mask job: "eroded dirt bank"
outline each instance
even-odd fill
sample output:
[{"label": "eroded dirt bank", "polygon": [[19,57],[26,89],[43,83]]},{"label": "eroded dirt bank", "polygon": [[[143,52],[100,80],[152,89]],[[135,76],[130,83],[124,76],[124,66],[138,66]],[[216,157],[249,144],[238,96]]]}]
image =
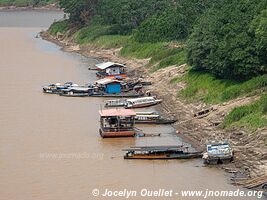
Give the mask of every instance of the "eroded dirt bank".
[{"label": "eroded dirt bank", "polygon": [[[222,121],[225,115],[232,109],[237,106],[244,105],[258,99],[258,96],[242,97],[226,103],[209,107],[203,103],[193,104],[189,104],[177,97],[177,92],[185,87],[185,83],[171,84],[170,82],[174,77],[183,76],[186,71],[186,65],[177,66],[173,66],[151,73],[145,66],[149,61],[149,59],[138,60],[121,57],[119,54],[120,49],[99,49],[88,45],[82,47],[74,43],[70,37],[60,35],[54,37],[43,31],[40,35],[45,39],[54,42],[63,47],[64,51],[74,51],[82,54],[86,56],[99,58],[106,61],[106,60],[123,63],[130,67],[130,74],[134,77],[142,77],[154,84],[148,88],[151,92],[164,100],[163,104],[158,107],[163,113],[177,116],[179,120],[174,126],[178,135],[188,142],[192,143],[195,148],[204,150],[206,142],[214,140],[228,140],[233,146],[235,153],[235,162],[226,166],[219,166],[232,173],[234,183],[239,182],[244,185],[249,183],[243,180],[250,178],[264,177],[262,178],[267,181],[267,150],[266,146],[267,128],[258,130],[252,134],[242,130],[235,130],[227,131],[222,129],[218,126]],[[206,115],[194,118],[194,114],[206,109],[210,111]]]}]

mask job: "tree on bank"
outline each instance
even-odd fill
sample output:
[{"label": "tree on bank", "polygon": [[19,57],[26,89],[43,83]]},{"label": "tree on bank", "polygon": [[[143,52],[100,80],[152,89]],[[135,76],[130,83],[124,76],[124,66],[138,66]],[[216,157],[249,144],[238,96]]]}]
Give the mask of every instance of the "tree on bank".
[{"label": "tree on bank", "polygon": [[234,79],[247,79],[267,72],[267,66],[266,57],[262,56],[266,53],[266,25],[266,14],[263,10],[261,14],[261,10],[265,8],[267,3],[265,0],[248,0],[244,1],[236,0],[225,0],[219,3],[203,15],[195,26],[193,31],[187,43],[188,55],[188,63],[198,70],[204,70],[212,73],[221,78]]}]

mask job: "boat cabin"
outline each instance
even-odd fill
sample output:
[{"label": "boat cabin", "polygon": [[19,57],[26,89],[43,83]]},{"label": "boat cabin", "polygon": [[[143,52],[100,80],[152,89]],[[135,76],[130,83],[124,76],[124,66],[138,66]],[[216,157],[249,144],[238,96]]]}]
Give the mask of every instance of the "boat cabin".
[{"label": "boat cabin", "polygon": [[106,110],[101,110],[99,111],[100,115],[100,134],[103,138],[124,137],[131,137],[135,136],[134,124],[135,120],[136,113],[132,110],[120,109],[110,109]]},{"label": "boat cabin", "polygon": [[121,85],[120,81],[114,79],[104,78],[106,79],[101,79],[95,82],[96,84],[97,85],[104,88],[104,91],[109,94],[115,94],[123,92],[121,90]]},{"label": "boat cabin", "polygon": [[126,66],[122,64],[110,62],[107,62],[98,64],[95,65],[98,71],[96,74],[96,75],[101,78],[110,77],[108,78],[113,78],[117,77],[117,78],[121,77],[126,77]]}]

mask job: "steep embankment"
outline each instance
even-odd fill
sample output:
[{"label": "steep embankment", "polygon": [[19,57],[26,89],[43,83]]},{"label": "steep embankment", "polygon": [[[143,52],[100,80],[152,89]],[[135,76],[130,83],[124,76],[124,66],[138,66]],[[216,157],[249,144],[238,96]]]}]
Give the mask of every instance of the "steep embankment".
[{"label": "steep embankment", "polygon": [[233,145],[235,152],[235,161],[230,168],[237,169],[236,177],[247,175],[253,177],[260,176],[266,174],[267,168],[266,157],[267,153],[266,148],[267,141],[266,116],[265,112],[266,98],[261,96],[266,90],[267,77],[263,75],[245,82],[238,82],[215,79],[212,75],[206,73],[192,72],[185,62],[184,48],[183,44],[172,42],[142,43],[133,42],[130,36],[122,36],[99,34],[99,32],[103,31],[103,27],[88,28],[84,34],[84,29],[80,30],[68,29],[65,22],[59,22],[56,26],[52,26],[48,32],[43,32],[42,36],[47,39],[57,43],[62,46],[68,51],[75,51],[87,56],[95,57],[116,62],[124,63],[131,68],[130,74],[137,78],[141,77],[154,82],[150,90],[165,101],[160,108],[165,114],[176,115],[179,119],[178,123],[174,125],[179,135],[194,144],[197,148],[204,149],[206,142],[214,140],[227,140]]}]

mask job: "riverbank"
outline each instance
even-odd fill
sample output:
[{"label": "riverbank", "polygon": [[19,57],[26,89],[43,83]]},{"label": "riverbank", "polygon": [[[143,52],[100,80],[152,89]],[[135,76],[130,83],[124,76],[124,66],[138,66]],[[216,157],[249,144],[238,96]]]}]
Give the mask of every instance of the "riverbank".
[{"label": "riverbank", "polygon": [[26,11],[35,10],[39,11],[37,10],[44,11],[42,10],[47,11],[61,11],[61,9],[56,5],[58,4],[47,4],[49,5],[35,6],[31,5],[27,6],[19,6],[13,5],[1,6],[0,4],[0,11]]},{"label": "riverbank", "polygon": [[[267,169],[266,156],[267,156],[265,139],[267,135],[267,128],[259,129],[252,134],[244,130],[237,129],[233,130],[224,130],[218,126],[222,121],[224,117],[228,113],[236,106],[246,105],[259,99],[258,95],[246,97],[241,97],[222,104],[217,104],[212,106],[208,106],[203,103],[189,103],[178,97],[177,92],[182,90],[186,86],[182,81],[175,84],[171,83],[174,78],[183,77],[186,73],[188,69],[186,64],[178,66],[171,66],[151,73],[151,68],[144,67],[149,63],[150,59],[139,59],[122,57],[119,53],[121,48],[98,48],[89,43],[81,46],[74,42],[72,38],[65,35],[58,34],[57,36],[52,36],[46,32],[40,34],[45,39],[53,42],[63,47],[64,51],[71,51],[83,54],[85,56],[98,58],[103,60],[123,63],[130,67],[130,75],[137,78],[142,77],[154,84],[149,89],[160,98],[164,100],[162,105],[157,107],[167,115],[176,115],[179,120],[174,126],[178,135],[182,138],[189,142],[198,149],[204,150],[206,142],[214,140],[227,140],[232,144],[235,151],[235,162],[230,165],[219,167],[230,169],[235,172],[232,180],[237,181],[246,178],[251,178],[266,175]],[[207,115],[194,118],[194,114],[204,110],[209,110]]]}]

